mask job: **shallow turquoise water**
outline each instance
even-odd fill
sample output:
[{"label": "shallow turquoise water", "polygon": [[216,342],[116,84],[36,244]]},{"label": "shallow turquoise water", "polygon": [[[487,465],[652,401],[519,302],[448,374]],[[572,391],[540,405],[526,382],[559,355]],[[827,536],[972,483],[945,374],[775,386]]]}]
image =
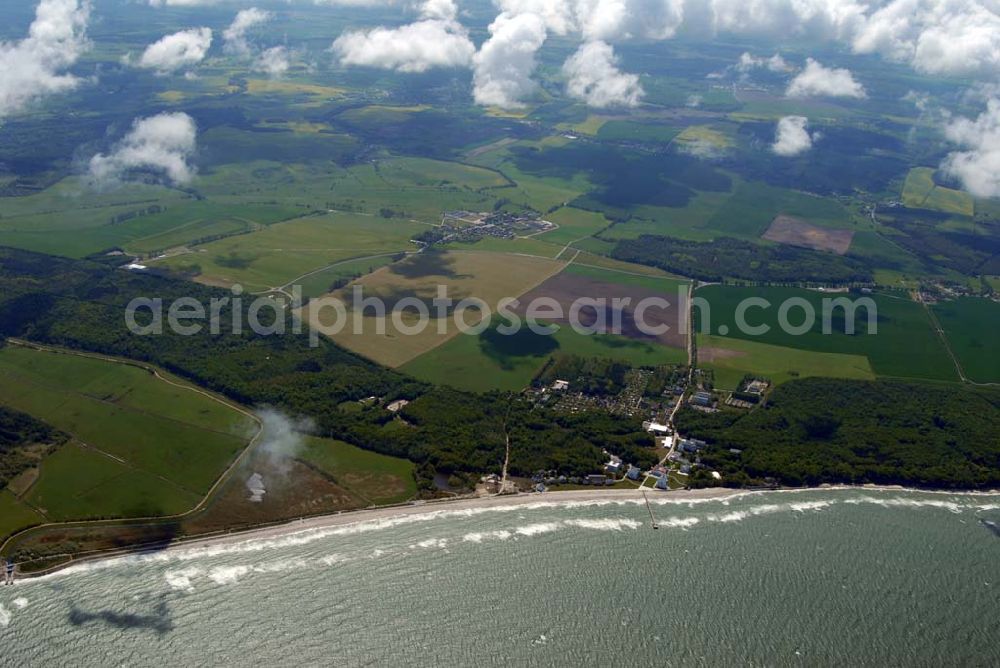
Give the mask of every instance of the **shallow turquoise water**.
[{"label": "shallow turquoise water", "polygon": [[660,497],[653,508],[663,528],[652,532],[645,507],[636,503],[540,503],[525,507],[411,516],[217,547],[194,548],[95,563],[0,590],[0,664],[154,665],[232,662],[361,665],[495,664],[758,665],[997,665],[1000,661],[1000,537],[981,520],[1000,520],[1000,497],[845,490],[751,494],[726,501],[673,502]]}]

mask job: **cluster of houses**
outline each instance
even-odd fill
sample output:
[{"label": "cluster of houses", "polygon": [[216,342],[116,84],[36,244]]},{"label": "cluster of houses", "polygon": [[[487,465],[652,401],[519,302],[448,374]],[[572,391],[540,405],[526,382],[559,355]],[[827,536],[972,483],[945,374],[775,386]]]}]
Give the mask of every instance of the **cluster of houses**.
[{"label": "cluster of houses", "polygon": [[532,478],[533,490],[537,492],[546,492],[548,487],[567,484],[576,485],[609,486],[615,484],[615,476],[606,474],[593,474],[585,476],[574,476],[556,475],[551,472],[538,472]]},{"label": "cluster of houses", "polygon": [[425,231],[412,241],[429,245],[456,241],[473,243],[487,237],[506,239],[512,239],[521,234],[536,234],[557,228],[555,224],[530,215],[519,215],[506,212],[473,212],[461,210],[443,211],[441,224],[435,228]]}]

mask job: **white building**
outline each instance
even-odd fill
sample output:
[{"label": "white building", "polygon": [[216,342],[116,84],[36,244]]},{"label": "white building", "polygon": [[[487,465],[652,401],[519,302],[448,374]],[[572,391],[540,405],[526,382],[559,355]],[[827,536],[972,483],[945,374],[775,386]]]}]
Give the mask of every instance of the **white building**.
[{"label": "white building", "polygon": [[646,427],[647,432],[657,435],[667,435],[670,433],[670,429],[667,425],[655,422],[650,422]]}]

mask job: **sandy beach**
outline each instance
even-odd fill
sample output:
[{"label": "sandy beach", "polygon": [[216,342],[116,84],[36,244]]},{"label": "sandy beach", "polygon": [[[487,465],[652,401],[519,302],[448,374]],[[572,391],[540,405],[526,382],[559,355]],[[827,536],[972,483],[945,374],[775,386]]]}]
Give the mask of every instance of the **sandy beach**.
[{"label": "sandy beach", "polygon": [[[536,508],[564,506],[573,504],[590,505],[624,503],[643,504],[643,493],[637,489],[576,489],[578,490],[475,497],[412,502],[405,504],[348,511],[293,520],[287,522],[227,533],[181,538],[166,546],[154,550],[126,549],[81,557],[40,572],[19,574],[19,579],[43,577],[78,566],[137,554],[218,547],[256,541],[267,541],[334,528],[391,521],[409,516],[446,517],[515,507]],[[646,497],[658,516],[657,508],[667,504],[684,504],[732,499],[751,495],[790,494],[843,490],[993,497],[1000,495],[1000,491],[943,491],[919,490],[897,486],[826,486],[811,488],[785,488],[773,490],[747,490],[723,488],[710,488],[694,490],[677,490],[666,492],[646,490]]]},{"label": "sandy beach", "polygon": [[[639,490],[613,489],[596,489],[538,493],[526,493],[497,496],[474,497],[410,503],[403,505],[364,509],[314,517],[224,535],[180,540],[165,549],[171,550],[196,546],[209,546],[260,539],[273,539],[295,533],[384,520],[413,515],[438,514],[445,516],[469,511],[503,507],[543,504],[561,505],[574,503],[629,502],[642,503],[643,497]],[[754,493],[741,490],[722,488],[695,489],[656,493],[647,489],[647,496],[652,504],[666,499],[678,503],[723,499]]]},{"label": "sandy beach", "polygon": [[[208,548],[258,540],[272,540],[300,533],[371,522],[386,521],[413,515],[433,515],[445,517],[451,515],[507,507],[552,505],[642,502],[642,493],[637,489],[594,489],[539,493],[525,493],[497,496],[467,497],[430,501],[420,501],[399,505],[355,510],[294,520],[288,522],[228,533],[178,539],[166,547],[147,551],[158,552],[197,548]],[[646,491],[650,503],[657,504],[667,499],[674,503],[682,503],[724,499],[747,494],[747,491],[721,488],[709,488],[697,490],[679,490],[668,492]],[[143,554],[146,550],[124,549],[77,558],[42,571],[18,574],[18,580],[45,577],[81,565],[119,558],[126,555]]]},{"label": "sandy beach", "polygon": [[[412,515],[437,514],[444,516],[470,511],[512,506],[538,506],[542,504],[560,505],[577,503],[586,504],[625,502],[643,503],[643,493],[638,489],[602,489],[578,490],[541,492],[496,496],[470,497],[411,503],[402,505],[364,509],[314,517],[217,536],[197,537],[181,540],[166,549],[186,548],[195,545],[214,545],[248,540],[277,538],[294,533],[383,520]],[[805,488],[783,488],[771,490],[753,490],[722,488],[708,488],[692,490],[675,490],[667,492],[646,489],[646,496],[653,507],[665,503],[684,503],[730,499],[743,496],[782,493],[793,494],[844,490],[994,497],[1000,495],[1000,490],[966,491],[921,490],[899,486],[883,486],[869,485],[859,486],[840,485]]]}]

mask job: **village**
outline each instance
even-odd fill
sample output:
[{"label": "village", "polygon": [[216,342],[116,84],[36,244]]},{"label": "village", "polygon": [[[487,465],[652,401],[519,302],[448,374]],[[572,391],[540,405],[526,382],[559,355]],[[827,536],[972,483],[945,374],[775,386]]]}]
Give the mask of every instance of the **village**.
[{"label": "village", "polygon": [[554,223],[540,219],[536,215],[514,214],[502,211],[492,212],[475,212],[460,210],[444,211],[439,225],[416,236],[412,241],[426,247],[449,243],[474,243],[489,237],[508,240],[520,237],[529,237],[556,229],[558,226]]},{"label": "village", "polygon": [[[550,490],[583,487],[618,487],[666,491],[691,488],[690,478],[694,471],[703,467],[700,454],[711,446],[703,440],[685,437],[676,430],[673,417],[684,404],[694,410],[713,412],[721,410],[720,405],[730,409],[751,410],[762,404],[770,387],[767,379],[747,377],[736,392],[726,393],[721,397],[706,388],[699,374],[688,374],[685,367],[666,369],[632,369],[626,373],[624,385],[620,392],[612,394],[586,392],[574,386],[574,381],[558,378],[542,386],[534,386],[526,391],[540,405],[547,405],[558,411],[573,413],[588,411],[603,411],[611,415],[643,417],[643,428],[653,439],[659,460],[655,466],[644,468],[606,451],[608,459],[601,471],[584,476],[566,476],[554,471],[539,471],[520,485],[493,474],[481,478],[479,491],[483,493],[510,493],[521,491],[544,493]],[[652,393],[647,390],[656,374],[671,381],[660,392]],[[722,476],[718,471],[708,470],[712,482],[722,482]],[[695,381],[688,385],[689,378]]]}]

